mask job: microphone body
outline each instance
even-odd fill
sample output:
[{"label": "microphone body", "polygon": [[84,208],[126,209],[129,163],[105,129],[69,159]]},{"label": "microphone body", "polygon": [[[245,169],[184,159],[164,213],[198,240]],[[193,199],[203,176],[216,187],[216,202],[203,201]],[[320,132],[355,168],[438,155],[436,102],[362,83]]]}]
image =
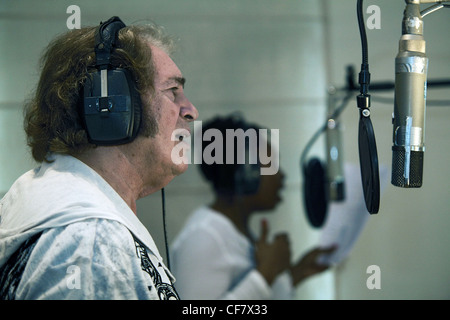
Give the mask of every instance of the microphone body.
[{"label": "microphone body", "polygon": [[425,124],[427,77],[428,59],[425,53],[425,41],[422,34],[422,20],[416,15],[407,15],[408,7],[405,11],[403,33],[399,42],[399,51],[395,59],[395,94],[393,120],[392,172],[391,183],[395,186],[409,188],[417,188],[422,186],[424,152],[425,148]]},{"label": "microphone body", "polygon": [[330,201],[341,201],[345,199],[345,178],[343,172],[342,153],[341,134],[340,123],[336,120],[330,119],[328,120],[326,136],[327,142],[327,177],[329,189],[329,197]]},{"label": "microphone body", "polygon": [[334,94],[336,93],[334,88],[329,88],[328,107],[328,117],[326,132],[326,152],[327,156],[326,173],[326,180],[328,191],[329,201],[343,201],[345,198],[345,180],[343,168],[343,161],[342,136],[341,138],[342,132],[341,125],[339,120],[331,118],[331,116],[335,111],[335,99]]}]

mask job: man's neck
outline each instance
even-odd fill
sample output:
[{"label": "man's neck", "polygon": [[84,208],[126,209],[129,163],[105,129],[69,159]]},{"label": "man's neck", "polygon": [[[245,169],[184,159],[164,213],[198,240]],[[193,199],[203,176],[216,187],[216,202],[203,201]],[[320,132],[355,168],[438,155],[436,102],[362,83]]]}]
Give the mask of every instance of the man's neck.
[{"label": "man's neck", "polygon": [[118,193],[136,215],[136,202],[144,187],[144,183],[139,173],[129,160],[120,150],[120,148],[112,146],[113,147],[99,147],[87,151],[80,155],[76,155],[76,157],[97,172],[105,181],[109,183],[114,190]]}]

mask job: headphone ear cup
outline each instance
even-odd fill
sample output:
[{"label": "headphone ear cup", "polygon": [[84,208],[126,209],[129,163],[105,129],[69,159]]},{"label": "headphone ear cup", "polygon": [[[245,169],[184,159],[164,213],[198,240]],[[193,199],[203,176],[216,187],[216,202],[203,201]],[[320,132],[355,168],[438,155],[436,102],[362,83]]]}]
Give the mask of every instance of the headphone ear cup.
[{"label": "headphone ear cup", "polygon": [[100,92],[101,84],[101,77],[100,72],[95,72],[88,75],[83,90],[83,109],[81,114],[88,136],[90,142],[97,145],[117,145],[131,142],[137,136],[141,124],[142,110],[140,96],[135,87],[130,72],[124,69],[108,70],[108,97],[102,97]]},{"label": "headphone ear cup", "polygon": [[326,217],[328,206],[328,194],[325,187],[325,170],[319,159],[313,157],[303,169],[304,173],[304,192],[303,197],[308,221],[313,227],[318,228],[323,225]]}]

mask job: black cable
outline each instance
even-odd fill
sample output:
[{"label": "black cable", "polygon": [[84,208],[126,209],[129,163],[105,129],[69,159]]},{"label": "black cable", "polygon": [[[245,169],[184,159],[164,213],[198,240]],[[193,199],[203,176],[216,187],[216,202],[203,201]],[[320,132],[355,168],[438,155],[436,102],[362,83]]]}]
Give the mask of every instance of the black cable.
[{"label": "black cable", "polygon": [[[370,77],[368,59],[368,48],[367,39],[364,21],[362,6],[363,0],[358,0],[357,5],[357,16],[360,34],[362,49],[362,59],[361,70],[359,74],[360,93],[364,97],[368,96],[367,94],[369,90]],[[369,107],[367,104],[365,107]]]},{"label": "black cable", "polygon": [[168,244],[167,232],[166,223],[166,219],[165,200],[165,193],[164,188],[161,189],[162,207],[163,227],[164,232],[165,246],[167,263],[167,267],[170,271],[170,260]]},{"label": "black cable", "polygon": [[359,29],[360,33],[362,48],[362,64],[368,64],[368,48],[366,32],[364,25],[363,17],[362,12],[362,4],[363,0],[358,0],[357,5],[357,16]]}]

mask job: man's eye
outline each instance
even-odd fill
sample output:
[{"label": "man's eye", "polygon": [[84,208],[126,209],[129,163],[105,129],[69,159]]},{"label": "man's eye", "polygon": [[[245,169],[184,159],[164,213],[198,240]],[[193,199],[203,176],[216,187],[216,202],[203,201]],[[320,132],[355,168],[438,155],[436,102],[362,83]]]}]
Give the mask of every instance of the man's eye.
[{"label": "man's eye", "polygon": [[174,95],[176,95],[179,89],[178,87],[173,87],[169,89]]},{"label": "man's eye", "polygon": [[174,100],[178,89],[177,87],[172,87],[170,88],[166,90],[165,90],[170,96],[172,100]]}]

